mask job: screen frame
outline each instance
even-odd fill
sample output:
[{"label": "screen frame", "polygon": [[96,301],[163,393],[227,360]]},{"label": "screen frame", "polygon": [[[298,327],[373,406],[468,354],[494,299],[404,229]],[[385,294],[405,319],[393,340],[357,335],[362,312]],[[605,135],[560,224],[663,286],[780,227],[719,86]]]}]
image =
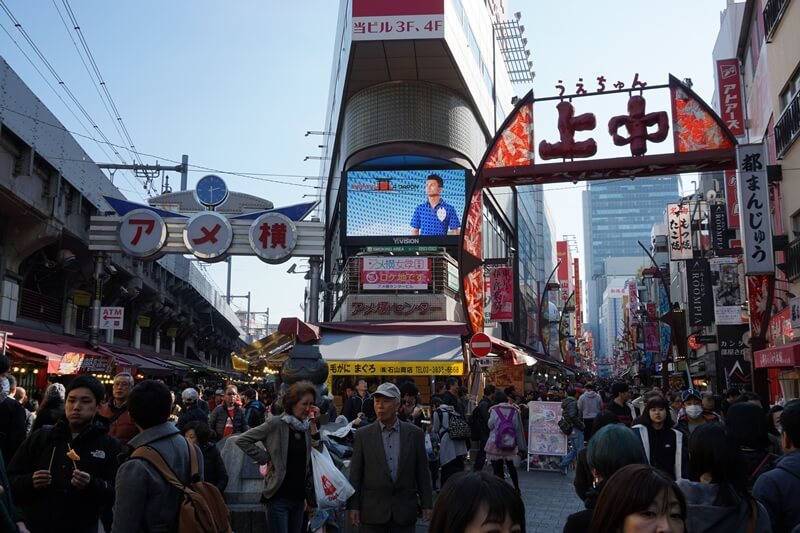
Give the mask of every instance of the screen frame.
[{"label": "screen frame", "polygon": [[[465,212],[468,203],[467,192],[470,188],[474,179],[474,173],[471,169],[456,165],[442,165],[435,168],[427,165],[423,166],[411,166],[389,167],[385,166],[367,167],[355,167],[342,172],[342,184],[340,198],[340,232],[342,245],[350,247],[379,245],[404,246],[431,246],[448,247],[459,246],[461,234],[440,236],[404,235],[382,236],[348,236],[347,231],[347,224],[348,210],[347,199],[351,172],[371,172],[392,171],[396,172],[411,171],[449,171],[458,170],[464,172],[464,184]],[[463,211],[459,215],[462,225],[459,231],[463,231]]]}]

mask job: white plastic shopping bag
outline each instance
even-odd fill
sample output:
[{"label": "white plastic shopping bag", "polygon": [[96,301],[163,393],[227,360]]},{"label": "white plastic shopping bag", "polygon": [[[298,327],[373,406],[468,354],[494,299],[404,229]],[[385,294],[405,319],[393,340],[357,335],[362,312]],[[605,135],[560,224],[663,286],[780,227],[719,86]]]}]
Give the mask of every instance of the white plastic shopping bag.
[{"label": "white plastic shopping bag", "polygon": [[312,447],[311,454],[314,484],[317,505],[319,509],[337,508],[345,504],[347,500],[355,493],[354,489],[342,472],[335,466],[326,447],[324,445],[321,452]]}]

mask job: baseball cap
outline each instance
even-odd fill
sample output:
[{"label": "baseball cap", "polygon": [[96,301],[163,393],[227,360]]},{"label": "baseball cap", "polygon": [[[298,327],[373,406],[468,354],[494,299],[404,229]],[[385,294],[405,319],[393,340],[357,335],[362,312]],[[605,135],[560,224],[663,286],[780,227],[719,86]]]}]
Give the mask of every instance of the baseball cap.
[{"label": "baseball cap", "polygon": [[181,397],[184,402],[196,402],[199,397],[198,392],[193,388],[187,388],[182,391]]},{"label": "baseball cap", "polygon": [[702,394],[698,390],[691,388],[686,390],[682,393],[681,397],[684,402],[691,397],[694,397],[699,400],[702,400]]},{"label": "baseball cap", "polygon": [[401,395],[399,390],[397,386],[391,383],[382,383],[377,389],[373,395],[374,396],[378,396],[378,395],[390,398],[400,399]]},{"label": "baseball cap", "polygon": [[218,389],[215,391],[215,395],[222,396],[224,395],[224,391],[222,389]]}]

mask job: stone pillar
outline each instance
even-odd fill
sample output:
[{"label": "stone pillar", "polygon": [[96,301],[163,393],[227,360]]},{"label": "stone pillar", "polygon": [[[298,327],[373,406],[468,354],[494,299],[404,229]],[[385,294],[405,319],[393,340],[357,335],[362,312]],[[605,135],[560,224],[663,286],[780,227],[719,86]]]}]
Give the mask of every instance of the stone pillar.
[{"label": "stone pillar", "polygon": [[112,329],[106,329],[105,332],[105,342],[108,344],[113,344],[114,340],[114,330]]},{"label": "stone pillar", "polygon": [[133,339],[133,346],[136,350],[141,348],[141,338],[142,328],[137,322],[134,326]]},{"label": "stone pillar", "polygon": [[175,337],[171,337],[171,343],[170,354],[171,356],[175,356],[176,350],[176,339]]},{"label": "stone pillar", "polygon": [[161,345],[161,334],[160,329],[156,329],[155,333],[154,334],[154,350],[156,353],[160,353]]}]

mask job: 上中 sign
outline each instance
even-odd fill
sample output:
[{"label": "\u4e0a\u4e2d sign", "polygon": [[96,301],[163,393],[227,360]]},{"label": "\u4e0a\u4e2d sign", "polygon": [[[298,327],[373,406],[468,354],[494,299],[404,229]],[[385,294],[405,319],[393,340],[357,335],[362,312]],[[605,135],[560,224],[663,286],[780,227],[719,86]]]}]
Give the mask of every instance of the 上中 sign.
[{"label": "\u4e0a\u4e2d sign", "polygon": [[120,220],[117,232],[118,243],[125,253],[141,259],[150,258],[160,252],[167,240],[167,226],[161,216],[149,209],[133,209],[124,215]]},{"label": "\u4e0a\u4e2d sign", "polygon": [[424,257],[368,256],[361,258],[361,271],[360,276],[363,289],[368,290],[423,290],[428,288],[431,281],[431,268],[429,258]]},{"label": "\u4e0a\u4e2d sign", "polygon": [[676,204],[669,204],[667,207],[668,221],[668,231],[670,260],[675,261],[693,259],[692,237],[690,222],[690,210],[688,205]]},{"label": "\u4e0a\u4e2d sign", "polygon": [[334,375],[391,375],[404,376],[411,375],[434,376],[458,376],[463,375],[463,362],[441,362],[395,361],[361,362],[328,361],[329,374]]},{"label": "\u4e0a\u4e2d sign", "polygon": [[189,251],[198,258],[206,260],[221,259],[232,243],[233,237],[233,231],[229,220],[224,216],[216,212],[206,211],[195,214],[189,219],[183,232],[184,244]]},{"label": "\u4e0a\u4e2d sign", "polygon": [[277,213],[266,213],[255,220],[249,230],[248,237],[250,245],[257,256],[267,263],[278,264],[287,260],[292,254],[297,244],[297,228],[294,222],[283,214]]},{"label": "\u4e0a\u4e2d sign", "polygon": [[124,307],[100,307],[100,329],[121,330],[123,329],[124,315]]},{"label": "\u4e0a\u4e2d sign", "polygon": [[767,163],[762,144],[748,144],[737,147],[737,161],[739,173],[737,183],[741,221],[741,234],[744,251],[745,275],[766,274],[774,275],[775,268],[773,251],[767,175]]}]

